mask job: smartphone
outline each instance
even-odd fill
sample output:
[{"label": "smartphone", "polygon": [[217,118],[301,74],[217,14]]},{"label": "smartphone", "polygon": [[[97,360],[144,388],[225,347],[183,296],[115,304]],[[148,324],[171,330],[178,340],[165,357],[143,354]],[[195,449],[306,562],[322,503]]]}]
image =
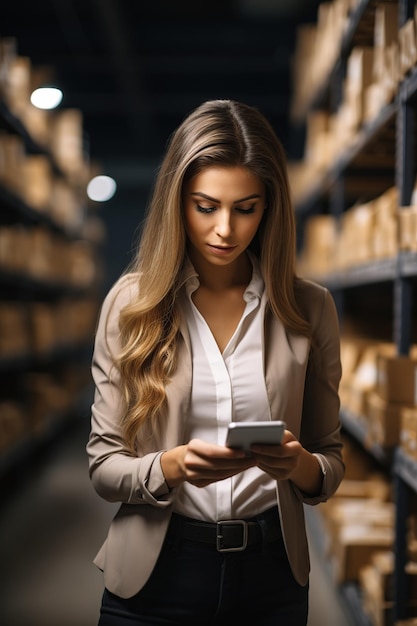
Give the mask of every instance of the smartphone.
[{"label": "smartphone", "polygon": [[241,448],[249,450],[252,444],[280,444],[286,427],[286,422],[275,420],[273,421],[235,422],[229,423],[225,446],[235,448]]}]

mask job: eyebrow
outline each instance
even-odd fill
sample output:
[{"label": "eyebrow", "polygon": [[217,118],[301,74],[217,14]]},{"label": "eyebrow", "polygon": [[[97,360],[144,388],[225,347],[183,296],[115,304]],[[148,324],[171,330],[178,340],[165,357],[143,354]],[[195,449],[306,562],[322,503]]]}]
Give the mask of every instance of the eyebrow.
[{"label": "eyebrow", "polygon": [[[215,203],[220,204],[221,202],[220,200],[213,198],[202,192],[191,192],[190,196],[199,196],[205,199]],[[235,204],[249,200],[253,199],[257,199],[261,198],[261,194],[253,194],[248,196],[234,201],[233,204]]]}]

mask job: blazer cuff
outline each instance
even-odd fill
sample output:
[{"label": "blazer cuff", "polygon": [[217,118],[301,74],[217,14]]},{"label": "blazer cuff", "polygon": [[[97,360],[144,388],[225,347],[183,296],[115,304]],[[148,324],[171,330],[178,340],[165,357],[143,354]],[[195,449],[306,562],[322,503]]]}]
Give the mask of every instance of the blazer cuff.
[{"label": "blazer cuff", "polygon": [[322,483],[321,492],[315,496],[308,496],[292,483],[292,486],[298,497],[304,504],[315,505],[323,502],[327,500],[329,496],[328,491],[328,471],[330,467],[327,460],[324,455],[317,453],[313,453],[317,460],[320,466],[322,474]]},{"label": "blazer cuff", "polygon": [[144,482],[146,488],[147,494],[153,501],[158,500],[165,500],[167,495],[171,492],[166,482],[161,465],[161,458],[163,451],[161,451],[155,456],[153,461],[149,468],[147,475]]}]

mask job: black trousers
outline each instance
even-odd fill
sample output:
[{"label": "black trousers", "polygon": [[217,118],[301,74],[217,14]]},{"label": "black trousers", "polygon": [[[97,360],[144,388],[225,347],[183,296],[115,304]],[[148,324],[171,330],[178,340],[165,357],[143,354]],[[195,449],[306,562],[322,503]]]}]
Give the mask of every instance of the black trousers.
[{"label": "black trousers", "polygon": [[[158,561],[146,585],[133,598],[123,599],[105,590],[103,596],[99,626],[288,626],[306,626],[308,613],[308,585],[302,586],[297,583],[292,575],[281,536],[270,542],[266,540],[250,546],[240,552],[218,552],[216,546],[183,539],[177,529],[174,521],[171,525]],[[275,523],[279,523],[277,514]]]}]

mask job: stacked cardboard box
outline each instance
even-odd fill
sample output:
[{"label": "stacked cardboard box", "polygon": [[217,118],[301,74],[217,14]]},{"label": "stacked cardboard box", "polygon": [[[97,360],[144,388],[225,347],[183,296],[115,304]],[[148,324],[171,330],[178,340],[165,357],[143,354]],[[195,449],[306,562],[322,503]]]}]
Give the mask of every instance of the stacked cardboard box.
[{"label": "stacked cardboard box", "polygon": [[415,9],[414,17],[409,18],[403,26],[399,30],[398,38],[399,40],[399,65],[401,78],[404,78],[417,64],[417,5]]},{"label": "stacked cardboard box", "polygon": [[376,5],[375,11],[374,34],[374,53],[371,82],[367,85],[364,95],[364,121],[369,122],[376,118],[383,107],[393,99],[400,79],[399,62],[398,21],[398,4],[394,2],[383,2]]},{"label": "stacked cardboard box", "polygon": [[27,312],[22,304],[13,302],[3,302],[0,307],[0,354],[3,359],[9,357],[20,357],[25,356],[29,353],[30,345],[30,336],[28,327]]},{"label": "stacked cardboard box", "polygon": [[[308,276],[319,277],[335,271],[344,271],[363,264],[389,258],[393,258],[399,253],[399,240],[401,211],[398,207],[398,190],[392,187],[373,200],[353,206],[345,212],[337,222],[335,217],[331,215],[319,215],[313,216],[306,222],[303,246],[299,255],[299,272]],[[410,230],[402,237],[411,240]]]},{"label": "stacked cardboard box", "polygon": [[417,252],[417,179],[416,181],[412,193],[409,206],[403,206],[399,208],[399,249],[405,251]]},{"label": "stacked cardboard box", "polygon": [[52,74],[51,70],[33,68],[30,58],[18,54],[16,41],[12,38],[0,39],[0,95],[11,111],[24,125],[27,129],[44,147],[49,149],[62,169],[69,175],[77,174],[81,175],[87,164],[84,153],[83,126],[82,112],[77,109],[70,109],[59,111],[51,111],[38,109],[31,104],[30,96],[34,88],[41,86],[47,72],[47,79]]},{"label": "stacked cardboard box", "polygon": [[366,263],[372,260],[372,252],[374,232],[375,216],[375,211],[373,201],[356,205],[345,212],[340,219],[340,229],[338,235],[338,241],[335,247],[336,253],[333,263],[335,268],[339,270],[345,270],[360,264]]},{"label": "stacked cardboard box", "polygon": [[29,307],[30,325],[31,332],[30,336],[31,348],[34,354],[40,355],[62,347],[81,345],[84,341],[89,343],[93,336],[97,314],[97,302],[92,293],[91,298],[67,298],[54,304],[38,302],[33,304]]},{"label": "stacked cardboard box", "polygon": [[[54,170],[48,155],[30,155],[26,153],[23,141],[20,137],[0,131],[0,183],[21,199],[30,207],[43,213],[50,214],[60,225],[69,230],[74,230],[80,227],[84,218],[85,204],[84,178],[89,172],[88,168],[84,171],[81,180],[71,182],[68,178],[58,175]],[[74,157],[69,162],[74,163]]]},{"label": "stacked cardboard box", "polygon": [[[311,103],[326,81],[340,53],[340,44],[349,19],[355,9],[355,3],[336,0],[320,4],[317,19],[317,25],[302,26],[298,34],[294,66],[294,81],[292,113],[295,120],[306,122],[308,139],[304,159],[296,166],[291,166],[291,181],[296,202],[301,202],[308,190],[314,186],[318,173],[328,168],[353,144],[361,129],[375,119],[386,105],[393,101],[401,83],[417,65],[417,8],[414,14],[402,27],[398,29],[398,2],[376,2],[371,45],[355,45],[347,59],[341,102],[336,110],[310,111]],[[325,126],[320,122],[320,118],[326,121]]]},{"label": "stacked cardboard box", "polygon": [[68,388],[62,384],[58,377],[51,373],[32,373],[27,380],[27,390],[30,402],[29,421],[29,431],[38,436],[45,432],[52,419],[60,419],[55,416],[63,416],[69,410],[73,397]]},{"label": "stacked cardboard box", "polygon": [[349,440],[345,440],[344,457],[346,468],[345,477],[333,498],[318,507],[325,525],[327,542],[326,551],[333,579],[338,584],[353,581],[358,582],[362,568],[368,565],[375,554],[392,550],[394,531],[395,507],[392,501],[390,484],[386,476],[379,472],[375,472],[365,455],[349,444]]},{"label": "stacked cardboard box", "polygon": [[[84,217],[84,206],[86,201],[85,186],[92,175],[90,162],[85,153],[82,112],[77,109],[41,110],[31,104],[30,97],[32,90],[40,86],[52,76],[51,68],[34,68],[29,58],[18,55],[16,39],[11,38],[0,39],[0,97],[46,154],[32,155],[27,154],[22,138],[0,130],[0,182],[21,198],[32,208],[49,213],[61,225],[72,230],[80,228]],[[57,165],[62,174],[57,174]]]},{"label": "stacked cardboard box", "polygon": [[56,235],[44,228],[35,228],[29,229],[20,225],[0,226],[0,267],[9,271],[29,276],[50,283],[59,283],[70,287],[85,288],[91,287],[98,282],[101,270],[94,247],[88,240],[78,240],[70,241]]},{"label": "stacked cardboard box", "polygon": [[385,447],[391,447],[399,444],[401,439],[402,419],[403,411],[417,406],[417,360],[406,356],[390,356],[379,354],[377,358],[377,374],[376,389],[368,395],[366,410],[370,425],[370,431],[373,441]]},{"label": "stacked cardboard box", "polygon": [[399,227],[398,202],[398,190],[393,186],[372,201],[352,207],[343,214],[342,218],[338,245],[336,247],[338,254],[335,264],[339,269],[347,269],[356,265],[384,258],[394,258],[398,252],[398,231]]},{"label": "stacked cardboard box", "polygon": [[334,260],[336,253],[335,249],[337,238],[337,224],[334,216],[326,215],[318,215],[310,218],[306,224],[304,234],[303,247],[298,259],[298,270],[301,275],[320,277],[329,274],[334,268]]},{"label": "stacked cardboard box", "polygon": [[410,356],[397,356],[394,343],[384,343],[358,338],[346,337],[341,340],[341,356],[343,373],[340,388],[341,406],[348,411],[352,419],[357,419],[366,434],[366,441],[369,446],[378,445],[389,449],[401,443],[405,446],[417,448],[417,433],[413,419],[417,413],[417,369],[416,348],[411,349]]},{"label": "stacked cardboard box", "polygon": [[392,624],[393,612],[393,571],[394,567],[392,550],[373,554],[368,565],[362,568],[359,573],[359,579],[362,596],[362,602],[364,610],[374,626],[389,626]]},{"label": "stacked cardboard box", "polygon": [[[102,266],[98,246],[104,239],[104,224],[96,215],[90,219],[86,210],[86,185],[92,170],[84,152],[83,119],[79,110],[42,111],[31,104],[30,95],[33,89],[50,82],[51,71],[34,69],[29,58],[18,56],[16,40],[0,38],[0,97],[3,120],[0,131],[0,184],[3,202],[0,229],[0,272],[4,291],[0,309],[0,351],[4,376],[0,406],[0,452],[14,461],[15,445],[24,440],[27,445],[34,445],[54,428],[57,421],[68,416],[77,406],[77,401],[90,384],[90,367],[88,355],[95,329],[98,306],[98,288],[101,281]],[[95,165],[95,174],[101,169]]]},{"label": "stacked cardboard box", "polygon": [[[374,626],[391,626],[393,618],[394,598],[394,554],[391,550],[373,554],[369,564],[362,568],[359,574],[359,579],[364,609]],[[406,588],[407,604],[406,609],[409,616],[417,615],[417,561],[412,553],[416,540],[414,535],[410,529],[407,536],[408,552],[408,561],[406,565]],[[410,528],[415,525],[416,518],[410,517]]]},{"label": "stacked cardboard box", "polygon": [[321,87],[339,56],[342,38],[345,30],[348,17],[351,11],[350,0],[333,0],[326,2],[322,2],[318,8],[316,25],[302,26],[298,32],[295,58],[294,63],[294,82],[293,86],[294,96],[292,106],[292,115],[296,120],[304,115],[312,99]]},{"label": "stacked cardboard box", "polygon": [[337,125],[337,141],[342,141],[341,145],[346,146],[350,144],[362,125],[365,118],[365,97],[366,91],[372,80],[372,71],[374,60],[374,49],[371,47],[355,47],[352,51],[348,59],[346,76],[344,86],[343,100],[336,115]]},{"label": "stacked cardboard box", "polygon": [[401,417],[400,444],[407,454],[417,462],[417,407],[409,407],[411,408],[404,407],[401,412]]}]

